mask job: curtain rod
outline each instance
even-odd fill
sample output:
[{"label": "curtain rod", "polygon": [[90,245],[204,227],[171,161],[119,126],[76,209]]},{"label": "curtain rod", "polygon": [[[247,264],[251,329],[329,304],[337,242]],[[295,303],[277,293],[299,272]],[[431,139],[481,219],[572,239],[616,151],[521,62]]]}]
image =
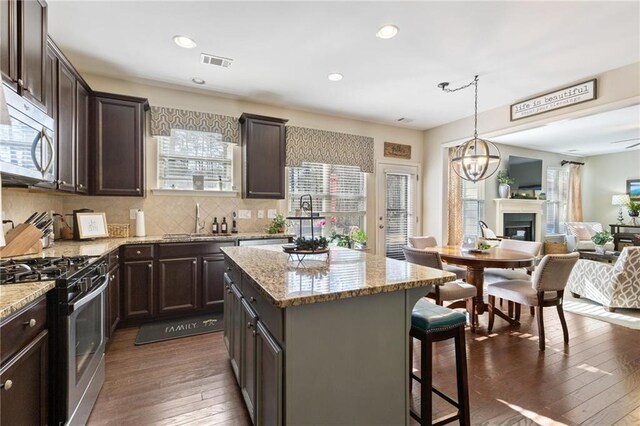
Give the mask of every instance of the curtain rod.
[{"label": "curtain rod", "polygon": [[569,164],[584,165],[585,163],[573,161],[563,160],[561,162],[561,166],[564,166],[565,164]]}]

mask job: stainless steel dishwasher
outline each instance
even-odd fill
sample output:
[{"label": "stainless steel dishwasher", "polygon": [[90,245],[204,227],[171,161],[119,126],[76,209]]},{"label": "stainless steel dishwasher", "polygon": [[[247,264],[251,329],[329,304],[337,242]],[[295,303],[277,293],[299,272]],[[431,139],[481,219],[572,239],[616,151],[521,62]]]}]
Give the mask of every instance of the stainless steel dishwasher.
[{"label": "stainless steel dishwasher", "polygon": [[244,239],[238,240],[238,246],[255,246],[259,245],[278,244],[285,244],[289,243],[289,238],[268,238],[264,239]]}]

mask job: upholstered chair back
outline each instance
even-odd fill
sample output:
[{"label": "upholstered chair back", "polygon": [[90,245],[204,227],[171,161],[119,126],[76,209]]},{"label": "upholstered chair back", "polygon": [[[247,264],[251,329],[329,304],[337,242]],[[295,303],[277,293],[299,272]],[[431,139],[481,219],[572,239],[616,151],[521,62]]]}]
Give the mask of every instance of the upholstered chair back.
[{"label": "upholstered chair back", "polygon": [[504,239],[500,241],[499,248],[523,252],[531,255],[532,256],[537,256],[539,253],[543,243],[538,242],[524,241],[520,240],[508,239]]},{"label": "upholstered chair back", "polygon": [[623,249],[618,259],[613,267],[613,274],[620,284],[621,283],[636,284],[636,288],[640,288],[640,246],[625,246]]},{"label": "upholstered chair back", "polygon": [[409,242],[413,248],[420,249],[428,248],[437,246],[437,240],[432,236],[421,236],[419,237],[410,237]]},{"label": "upholstered chair back", "polygon": [[437,269],[443,269],[443,265],[439,253],[435,252],[418,249],[404,246],[403,249],[406,261],[412,263]]},{"label": "upholstered chair back", "polygon": [[536,291],[556,291],[563,290],[566,285],[572,270],[579,258],[579,252],[567,254],[557,254],[545,255],[537,267],[533,275],[532,286]]}]

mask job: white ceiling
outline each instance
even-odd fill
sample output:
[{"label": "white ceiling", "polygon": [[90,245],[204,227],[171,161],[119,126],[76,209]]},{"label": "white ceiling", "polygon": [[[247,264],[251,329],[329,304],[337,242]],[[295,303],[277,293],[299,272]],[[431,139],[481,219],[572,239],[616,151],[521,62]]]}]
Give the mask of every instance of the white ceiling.
[{"label": "white ceiling", "polygon": [[[469,89],[451,95],[435,87],[443,80],[454,86],[467,83],[479,73],[479,111],[508,104],[611,69],[640,61],[640,2],[252,2],[128,1],[124,2],[49,0],[49,33],[80,71],[123,78],[142,78],[246,98],[260,102],[393,124],[400,116],[415,120],[402,126],[425,129],[473,115],[473,91]],[[211,67],[199,63],[200,51],[234,59],[230,68]],[[389,41],[374,37],[378,28],[388,22],[400,26],[399,35]],[[176,34],[189,35],[199,44],[189,51],[176,46],[171,39]],[[344,79],[334,84],[325,77],[332,72],[344,73]],[[207,80],[203,88],[190,83],[193,76]]]}]

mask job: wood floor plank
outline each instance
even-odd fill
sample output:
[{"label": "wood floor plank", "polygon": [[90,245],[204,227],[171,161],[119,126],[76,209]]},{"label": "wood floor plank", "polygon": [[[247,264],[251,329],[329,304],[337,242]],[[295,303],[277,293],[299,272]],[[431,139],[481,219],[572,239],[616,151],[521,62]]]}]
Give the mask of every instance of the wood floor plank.
[{"label": "wood floor plank", "polygon": [[[512,326],[505,322],[497,322],[491,335],[486,332],[486,314],[481,319],[481,329],[476,335],[467,330],[467,350],[472,424],[481,426],[508,425],[545,425],[549,426],[604,425],[628,426],[640,424],[640,332],[570,313],[565,313],[570,335],[569,345],[565,345],[559,321],[554,311],[545,317],[546,352],[538,352],[536,320],[523,310],[520,326]],[[89,426],[143,425],[250,425],[250,420],[231,369],[220,332],[140,346],[133,345],[137,332],[136,327],[116,331],[106,353],[106,381],[89,420]],[[446,393],[456,396],[454,342],[446,341],[434,344],[433,361],[434,384]],[[433,398],[434,418],[452,412],[451,406],[439,398]],[[419,407],[419,385],[413,384],[412,406]],[[414,344],[414,368],[419,369],[420,344]]]}]

